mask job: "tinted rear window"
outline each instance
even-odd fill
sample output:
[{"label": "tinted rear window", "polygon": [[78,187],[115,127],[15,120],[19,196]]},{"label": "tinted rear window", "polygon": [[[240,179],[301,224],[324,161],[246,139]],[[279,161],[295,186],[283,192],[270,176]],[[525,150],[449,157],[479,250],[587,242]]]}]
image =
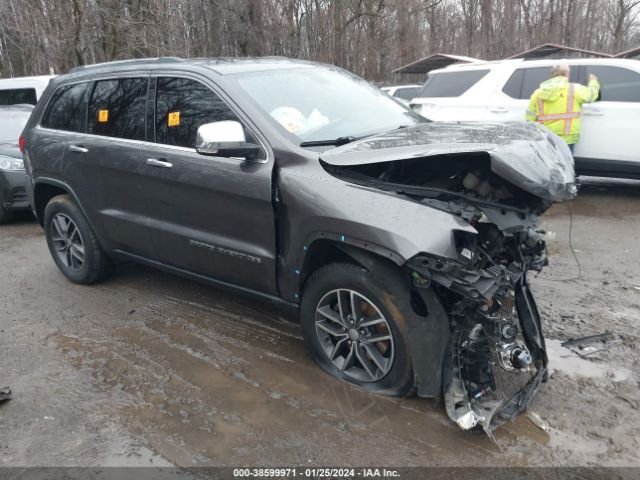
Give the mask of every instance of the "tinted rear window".
[{"label": "tinted rear window", "polygon": [[87,83],[80,83],[61,87],[55,92],[44,115],[42,122],[42,127],[61,130],[81,132],[85,131],[86,110],[85,95]]},{"label": "tinted rear window", "polygon": [[96,82],[89,104],[88,123],[88,132],[93,134],[128,139],[145,140],[145,120],[146,100],[148,80],[144,78],[125,78],[114,80],[105,80]]},{"label": "tinted rear window", "polygon": [[461,95],[474,85],[490,71],[488,70],[478,70],[433,74],[429,76],[423,88],[418,97],[456,97]]},{"label": "tinted rear window", "polygon": [[25,88],[23,89],[14,89],[0,90],[0,105],[4,105],[27,104],[35,105],[37,101],[35,88]]},{"label": "tinted rear window", "polygon": [[[513,98],[520,99],[529,99],[535,90],[539,88],[540,84],[551,77],[551,67],[536,67],[532,68],[522,68],[515,70],[501,91]],[[575,66],[570,69],[570,82],[578,82],[579,78],[579,68]]]},{"label": "tinted rear window", "polygon": [[612,66],[600,66],[586,65],[586,75],[592,73],[597,76],[600,84],[600,100],[604,101],[625,102],[640,102],[640,74],[634,71],[625,68]]},{"label": "tinted rear window", "polygon": [[412,88],[402,88],[397,90],[394,95],[396,97],[407,100],[410,100],[417,96],[418,92],[420,91],[420,87],[414,87]]}]

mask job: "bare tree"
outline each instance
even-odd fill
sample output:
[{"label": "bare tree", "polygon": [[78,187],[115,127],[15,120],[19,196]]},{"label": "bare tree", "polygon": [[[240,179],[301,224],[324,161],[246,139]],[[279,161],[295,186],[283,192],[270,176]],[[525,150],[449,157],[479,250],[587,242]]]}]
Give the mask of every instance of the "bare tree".
[{"label": "bare tree", "polygon": [[375,81],[389,81],[394,68],[432,53],[441,52],[473,56],[488,59],[503,58],[543,42],[564,43],[588,49],[615,52],[640,44],[639,14],[640,0],[0,0],[0,75],[8,76],[65,72],[76,65],[128,58],[175,55],[183,57],[280,55],[337,64]]}]

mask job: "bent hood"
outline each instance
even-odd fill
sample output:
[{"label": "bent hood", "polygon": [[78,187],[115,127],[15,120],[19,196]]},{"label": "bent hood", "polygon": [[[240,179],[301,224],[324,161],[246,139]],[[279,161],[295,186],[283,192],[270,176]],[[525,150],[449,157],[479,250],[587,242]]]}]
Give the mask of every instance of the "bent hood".
[{"label": "bent hood", "polygon": [[502,123],[466,122],[431,122],[383,133],[323,152],[319,158],[328,164],[336,166],[350,166],[424,157],[425,162],[445,161],[442,155],[486,152],[491,160],[491,170],[497,175],[528,192],[546,200],[561,201],[575,197],[577,190],[575,184],[574,162],[568,147],[559,137],[537,124],[526,122]]}]

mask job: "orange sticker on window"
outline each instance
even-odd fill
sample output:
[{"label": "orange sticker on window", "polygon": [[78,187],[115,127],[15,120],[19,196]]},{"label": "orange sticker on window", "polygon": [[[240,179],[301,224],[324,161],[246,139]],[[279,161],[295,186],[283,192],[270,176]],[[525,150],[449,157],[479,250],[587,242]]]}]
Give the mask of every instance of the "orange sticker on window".
[{"label": "orange sticker on window", "polygon": [[109,111],[107,110],[99,110],[98,115],[98,122],[103,123],[104,123],[108,122],[109,116]]},{"label": "orange sticker on window", "polygon": [[169,112],[168,115],[168,126],[171,127],[178,126],[180,123],[180,112]]}]

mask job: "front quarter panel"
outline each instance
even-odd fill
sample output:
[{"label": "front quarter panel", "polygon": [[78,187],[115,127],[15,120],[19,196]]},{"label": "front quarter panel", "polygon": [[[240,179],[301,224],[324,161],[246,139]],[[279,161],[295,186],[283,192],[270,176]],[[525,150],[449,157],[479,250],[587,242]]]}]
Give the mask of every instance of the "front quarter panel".
[{"label": "front quarter panel", "polygon": [[385,257],[400,265],[419,253],[428,253],[442,257],[455,259],[457,255],[453,243],[453,229],[475,232],[474,228],[459,218],[395,194],[351,184],[333,177],[323,170],[317,159],[293,165],[287,165],[278,171],[279,230],[284,272],[280,283],[282,298],[296,302],[298,298],[299,278],[295,276],[300,272],[310,245],[313,241],[324,238],[356,246]]}]

